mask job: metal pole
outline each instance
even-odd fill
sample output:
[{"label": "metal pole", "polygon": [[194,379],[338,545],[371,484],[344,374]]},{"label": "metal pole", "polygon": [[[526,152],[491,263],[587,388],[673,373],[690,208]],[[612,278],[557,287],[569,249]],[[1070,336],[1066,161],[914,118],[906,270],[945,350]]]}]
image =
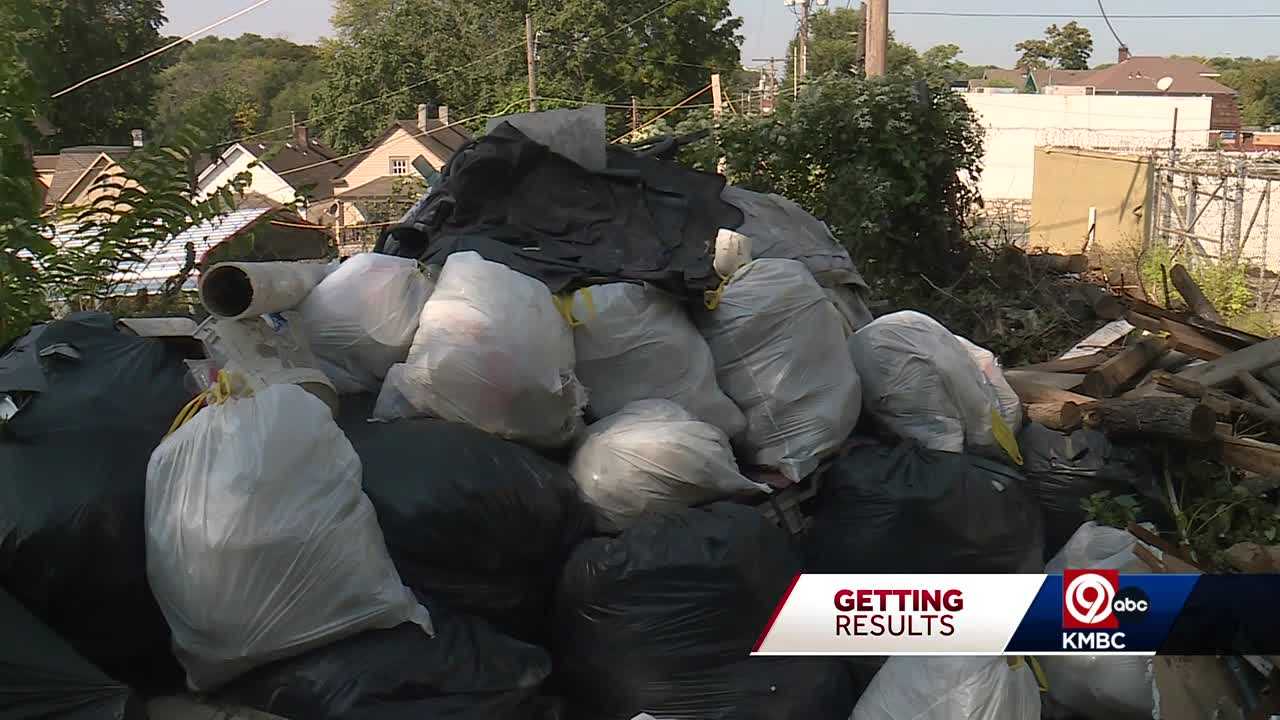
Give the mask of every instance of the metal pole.
[{"label": "metal pole", "polygon": [[537,112],[539,108],[538,103],[537,70],[536,43],[533,26],[532,14],[525,14],[525,19],[527,62],[529,107],[530,112]]}]

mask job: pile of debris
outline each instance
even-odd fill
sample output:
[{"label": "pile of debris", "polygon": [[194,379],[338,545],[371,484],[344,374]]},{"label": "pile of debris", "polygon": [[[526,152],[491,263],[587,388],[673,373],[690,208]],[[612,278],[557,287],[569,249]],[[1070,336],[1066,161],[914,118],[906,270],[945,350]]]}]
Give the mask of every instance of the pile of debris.
[{"label": "pile of debris", "polygon": [[[429,717],[614,720],[928,718],[1033,719],[1052,706],[1089,718],[1151,717],[1157,701],[1147,664],[1107,659],[1045,663],[1046,698],[1028,660],[997,658],[895,658],[891,662],[749,657],[761,629],[796,572],[1019,573],[1178,557],[1091,522],[1070,498],[1102,479],[1132,488],[1136,475],[1107,476],[1119,460],[1104,434],[1079,440],[1075,427],[1203,439],[1229,448],[1209,411],[1254,412],[1237,397],[1216,406],[1219,369],[1196,374],[1200,397],[1087,398],[1069,392],[1085,383],[1112,396],[1158,360],[1154,341],[1008,374],[992,354],[916,311],[871,317],[865,283],[826,226],[783,197],[753,193],[666,160],[675,142],[645,149],[606,147],[601,133],[565,132],[563,113],[515,117],[459,152],[433,190],[368,253],[341,263],[221,263],[200,277],[208,321],[122,320],[87,312],[36,327],[0,353],[0,621],[21,639],[0,648],[0,707],[16,707],[18,717],[145,718],[141,698],[174,693],[182,685],[203,699],[297,719]],[[1069,467],[1044,458],[1084,441]],[[590,114],[570,116],[570,127],[594,126]]]}]

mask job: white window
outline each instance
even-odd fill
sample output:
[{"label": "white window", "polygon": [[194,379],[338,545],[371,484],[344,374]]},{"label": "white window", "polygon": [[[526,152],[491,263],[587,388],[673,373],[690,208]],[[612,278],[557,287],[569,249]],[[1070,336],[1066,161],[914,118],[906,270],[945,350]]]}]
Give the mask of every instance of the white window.
[{"label": "white window", "polygon": [[403,176],[409,174],[409,159],[405,157],[394,157],[390,159],[390,174],[394,176]]}]

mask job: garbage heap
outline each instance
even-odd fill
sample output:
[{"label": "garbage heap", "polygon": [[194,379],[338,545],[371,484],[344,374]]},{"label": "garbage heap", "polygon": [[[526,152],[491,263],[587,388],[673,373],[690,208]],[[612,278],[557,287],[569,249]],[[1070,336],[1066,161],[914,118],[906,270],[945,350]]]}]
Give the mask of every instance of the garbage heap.
[{"label": "garbage heap", "polygon": [[[17,717],[143,718],[145,698],[187,690],[209,700],[301,720],[423,718],[746,719],[1039,718],[1042,694],[1028,664],[995,658],[860,660],[750,658],[760,631],[796,572],[1039,573],[1058,548],[1047,546],[1038,485],[1021,472],[1023,408],[993,355],[917,312],[871,318],[866,284],[827,227],[786,198],[752,192],[645,152],[575,135],[543,145],[518,129],[528,118],[503,124],[456,154],[438,185],[371,252],[334,264],[220,264],[200,279],[208,321],[140,323],[87,312],[35,327],[0,353],[0,615],[20,640],[0,645],[0,708]],[[1084,688],[1059,699],[1088,718],[1150,717],[1150,683],[1142,668],[1104,659],[1049,668],[1051,686]],[[1091,563],[1095,527],[1085,525],[1065,545]]]}]

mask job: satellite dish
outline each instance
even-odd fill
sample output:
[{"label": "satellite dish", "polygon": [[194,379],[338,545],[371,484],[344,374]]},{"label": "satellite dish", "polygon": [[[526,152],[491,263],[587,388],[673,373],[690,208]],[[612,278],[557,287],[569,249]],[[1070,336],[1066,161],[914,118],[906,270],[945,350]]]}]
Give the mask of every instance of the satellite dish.
[{"label": "satellite dish", "polygon": [[1174,78],[1170,76],[1166,76],[1157,81],[1156,86],[1161,92],[1166,92],[1171,88],[1174,83]]}]

